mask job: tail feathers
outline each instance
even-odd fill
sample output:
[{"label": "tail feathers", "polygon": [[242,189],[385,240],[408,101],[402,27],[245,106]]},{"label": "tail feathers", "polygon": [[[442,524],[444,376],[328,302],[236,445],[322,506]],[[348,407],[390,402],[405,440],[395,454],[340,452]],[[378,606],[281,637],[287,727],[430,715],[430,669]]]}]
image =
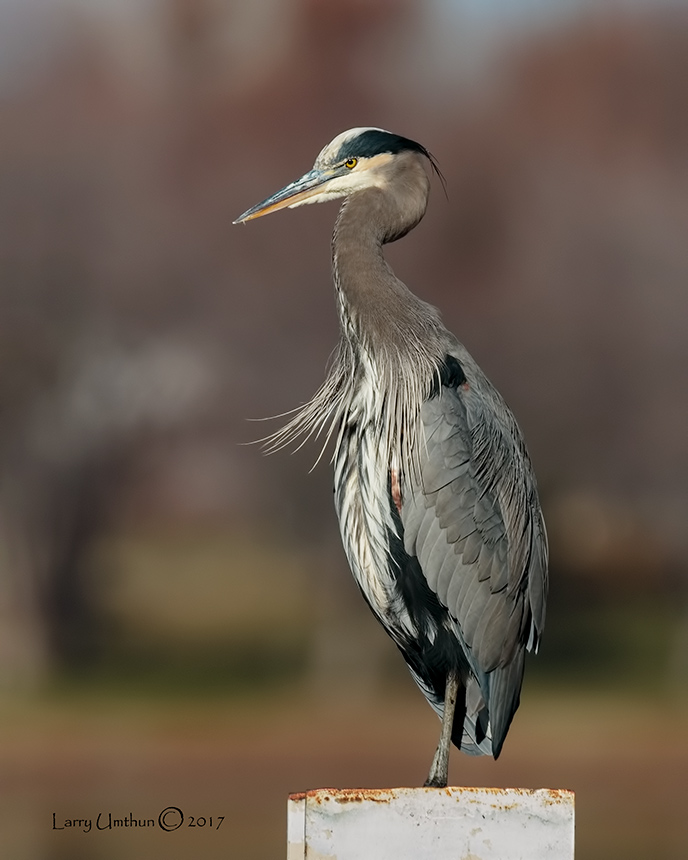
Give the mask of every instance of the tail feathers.
[{"label": "tail feathers", "polygon": [[519,648],[512,661],[506,666],[495,669],[490,676],[489,711],[489,720],[492,731],[492,741],[493,755],[496,760],[500,753],[512,720],[520,701],[520,693],[524,671],[525,653],[524,648]]},{"label": "tail feathers", "polygon": [[[525,657],[524,649],[520,648],[509,665],[497,668],[488,674],[482,675],[480,680],[471,675],[459,691],[453,724],[452,741],[457,748],[469,755],[489,755],[498,758],[515,712],[519,704]],[[441,719],[444,712],[444,702],[423,678],[411,669],[411,674],[432,707]]]},{"label": "tail feathers", "polygon": [[457,703],[452,736],[452,742],[465,753],[471,755],[492,755],[492,741],[488,713],[479,683],[474,677],[470,677],[466,683],[462,699]]},{"label": "tail feathers", "polygon": [[513,717],[519,705],[525,658],[524,650],[520,648],[509,665],[497,668],[482,678],[482,685],[473,675],[467,679],[461,709],[458,701],[452,737],[453,743],[465,753],[472,755],[492,755],[496,760],[500,754]]}]

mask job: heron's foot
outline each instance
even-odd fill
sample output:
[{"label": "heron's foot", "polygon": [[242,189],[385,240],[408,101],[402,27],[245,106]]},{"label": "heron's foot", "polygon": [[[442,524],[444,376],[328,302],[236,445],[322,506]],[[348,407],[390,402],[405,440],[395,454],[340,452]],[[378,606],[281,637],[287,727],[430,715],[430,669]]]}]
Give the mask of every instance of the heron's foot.
[{"label": "heron's foot", "polygon": [[441,739],[434,756],[429,775],[423,787],[432,787],[443,788],[447,786],[448,780],[449,748]]}]

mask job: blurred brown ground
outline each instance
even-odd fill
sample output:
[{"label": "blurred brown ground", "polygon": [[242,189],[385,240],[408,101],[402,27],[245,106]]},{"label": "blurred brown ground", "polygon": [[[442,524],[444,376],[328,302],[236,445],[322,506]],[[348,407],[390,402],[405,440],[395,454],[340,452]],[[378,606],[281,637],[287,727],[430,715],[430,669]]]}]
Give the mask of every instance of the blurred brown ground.
[{"label": "blurred brown ground", "polygon": [[[39,708],[2,709],[0,842],[3,856],[31,860],[48,858],[241,857],[252,860],[283,856],[286,842],[285,802],[288,793],[315,787],[420,785],[429,765],[437,726],[435,716],[410,688],[393,692],[387,702],[319,704],[306,694],[257,698],[243,702],[148,703],[107,700],[77,703],[42,702]],[[685,702],[647,702],[636,698],[528,690],[499,762],[452,755],[451,784],[533,787],[565,787],[576,791],[577,859],[596,860],[607,857],[682,859],[688,840],[688,825],[683,811],[688,790],[688,708]],[[121,832],[52,831],[52,819],[96,817],[99,813],[155,819],[166,806],[179,806],[187,816],[226,816],[219,830],[182,828],[172,834],[158,829]]]}]

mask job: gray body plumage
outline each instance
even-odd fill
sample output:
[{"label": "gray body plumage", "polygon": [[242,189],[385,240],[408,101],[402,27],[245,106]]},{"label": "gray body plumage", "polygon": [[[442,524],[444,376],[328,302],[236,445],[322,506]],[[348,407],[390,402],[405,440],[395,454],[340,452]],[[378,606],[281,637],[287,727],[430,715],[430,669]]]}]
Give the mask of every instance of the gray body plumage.
[{"label": "gray body plumage", "polygon": [[[416,144],[374,129],[357,129],[339,136],[320,155],[312,172],[338,170],[329,195],[347,197],[337,219],[333,240],[333,267],[342,336],[324,385],[272,441],[278,447],[301,435],[324,434],[334,438],[335,503],[344,547],[352,572],[368,604],[402,652],[419,687],[440,716],[444,713],[445,686],[450,671],[459,678],[459,692],[451,739],[466,753],[498,755],[519,700],[526,650],[536,650],[543,630],[547,587],[547,542],[531,464],[517,424],[507,406],[459,341],[443,327],[438,311],[415,296],[393,273],[383,257],[382,246],[406,234],[424,216],[430,184],[423,166],[428,153]],[[356,152],[357,140],[366,144],[369,175],[337,193],[344,156]],[[269,209],[277,195],[245,214]]]}]

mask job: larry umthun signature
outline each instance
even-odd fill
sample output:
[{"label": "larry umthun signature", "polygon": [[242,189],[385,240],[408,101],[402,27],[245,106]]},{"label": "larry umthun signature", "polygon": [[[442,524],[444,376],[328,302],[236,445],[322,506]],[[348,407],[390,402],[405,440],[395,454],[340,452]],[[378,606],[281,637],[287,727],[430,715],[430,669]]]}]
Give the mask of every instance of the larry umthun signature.
[{"label": "larry umthun signature", "polygon": [[99,812],[95,820],[91,818],[61,818],[62,823],[58,823],[57,813],[53,812],[52,817],[52,830],[71,830],[78,829],[87,834],[94,829],[99,831],[126,828],[134,829],[141,828],[153,828],[157,827],[168,832],[176,830],[186,823],[186,827],[218,830],[226,816],[185,816],[180,808],[173,806],[168,806],[160,812],[157,818],[138,818],[132,813],[122,818],[113,816],[111,812]]}]

